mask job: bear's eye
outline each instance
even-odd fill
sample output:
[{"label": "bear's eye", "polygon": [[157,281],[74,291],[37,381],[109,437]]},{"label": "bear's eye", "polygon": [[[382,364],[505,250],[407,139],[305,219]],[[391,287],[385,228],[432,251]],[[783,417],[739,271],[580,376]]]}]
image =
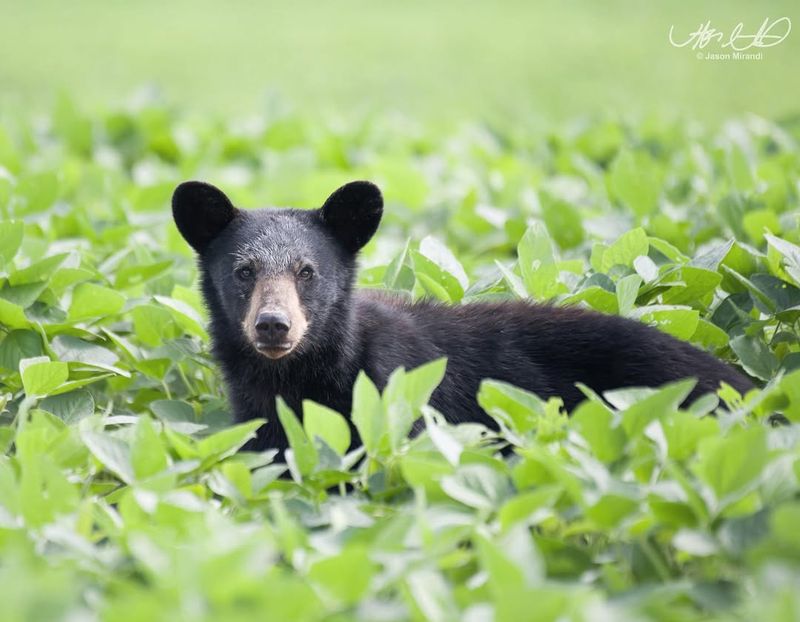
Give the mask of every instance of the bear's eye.
[{"label": "bear's eye", "polygon": [[298,277],[304,280],[308,280],[312,278],[314,273],[313,269],[309,266],[304,266],[298,273]]},{"label": "bear's eye", "polygon": [[252,268],[248,266],[243,266],[236,269],[235,272],[236,277],[241,280],[244,281],[248,280],[252,278],[254,274],[254,272]]}]

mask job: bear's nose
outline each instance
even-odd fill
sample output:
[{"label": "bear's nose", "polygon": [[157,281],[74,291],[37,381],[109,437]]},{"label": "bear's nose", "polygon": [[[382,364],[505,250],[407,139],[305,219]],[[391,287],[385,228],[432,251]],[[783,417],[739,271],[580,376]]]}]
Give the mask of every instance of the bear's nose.
[{"label": "bear's nose", "polygon": [[285,339],[291,327],[291,322],[287,315],[279,311],[269,311],[260,313],[257,318],[255,328],[259,337],[271,341],[281,339]]}]

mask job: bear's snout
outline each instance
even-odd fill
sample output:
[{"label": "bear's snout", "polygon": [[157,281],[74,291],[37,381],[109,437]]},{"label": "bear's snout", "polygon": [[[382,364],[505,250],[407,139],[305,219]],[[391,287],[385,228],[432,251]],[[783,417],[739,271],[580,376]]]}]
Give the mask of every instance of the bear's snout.
[{"label": "bear's snout", "polygon": [[261,354],[272,360],[281,358],[293,351],[301,342],[306,332],[308,320],[298,294],[294,278],[287,275],[264,278],[257,281],[251,293],[249,307],[242,324],[244,332],[252,346]]},{"label": "bear's snout", "polygon": [[268,343],[284,343],[291,327],[291,320],[286,314],[279,310],[273,311],[263,311],[258,315],[255,326],[256,334],[260,342]]}]

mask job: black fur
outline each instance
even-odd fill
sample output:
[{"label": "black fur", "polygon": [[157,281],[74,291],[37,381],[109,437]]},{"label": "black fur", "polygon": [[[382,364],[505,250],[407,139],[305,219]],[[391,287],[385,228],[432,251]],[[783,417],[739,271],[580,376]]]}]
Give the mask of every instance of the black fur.
[{"label": "black fur", "polygon": [[[217,225],[223,218],[210,214],[221,209],[229,223],[211,240],[199,245],[202,289],[210,314],[213,351],[222,369],[236,420],[264,417],[269,421],[260,431],[257,446],[285,449],[287,442],[276,416],[275,399],[279,394],[299,414],[302,400],[310,399],[349,415],[352,386],[361,369],[382,389],[392,371],[401,366],[410,369],[440,357],[448,357],[446,378],[432,396],[431,403],[452,422],[477,421],[494,425],[475,400],[481,379],[490,378],[506,381],[544,397],[561,396],[569,410],[583,398],[575,383],[580,381],[598,392],[626,386],[656,386],[692,375],[699,380],[689,399],[717,389],[721,380],[743,393],[754,385],[740,373],[708,354],[639,322],[575,308],[559,308],[522,302],[476,303],[452,306],[429,302],[410,303],[376,292],[353,290],[357,250],[367,242],[377,227],[383,203],[374,185],[359,181],[337,191],[320,210],[271,209],[233,212],[212,192],[212,206],[184,204],[185,196],[177,197],[176,215],[195,213]],[[265,359],[247,340],[240,325],[248,303],[248,287],[232,277],[233,267],[245,255],[266,269],[279,259],[308,262],[315,266],[315,278],[296,286],[309,323],[308,333],[294,352],[278,360]],[[207,231],[199,222],[194,230]],[[204,200],[195,192],[192,200]]]}]

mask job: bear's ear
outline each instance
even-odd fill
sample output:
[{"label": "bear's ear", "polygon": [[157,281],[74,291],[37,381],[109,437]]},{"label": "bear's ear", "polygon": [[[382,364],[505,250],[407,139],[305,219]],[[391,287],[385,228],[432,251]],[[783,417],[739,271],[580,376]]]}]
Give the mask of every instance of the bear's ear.
[{"label": "bear's ear", "polygon": [[342,186],[328,198],[320,211],[320,216],[322,220],[337,239],[350,253],[355,253],[359,250],[369,241],[376,231],[381,219],[383,208],[383,199],[379,188],[370,182],[364,181],[355,181]]},{"label": "bear's ear", "polygon": [[208,245],[230,222],[237,215],[238,211],[224,193],[212,185],[196,181],[189,181],[181,184],[175,189],[172,199],[173,216],[178,229],[184,238],[198,253],[202,253]]}]

